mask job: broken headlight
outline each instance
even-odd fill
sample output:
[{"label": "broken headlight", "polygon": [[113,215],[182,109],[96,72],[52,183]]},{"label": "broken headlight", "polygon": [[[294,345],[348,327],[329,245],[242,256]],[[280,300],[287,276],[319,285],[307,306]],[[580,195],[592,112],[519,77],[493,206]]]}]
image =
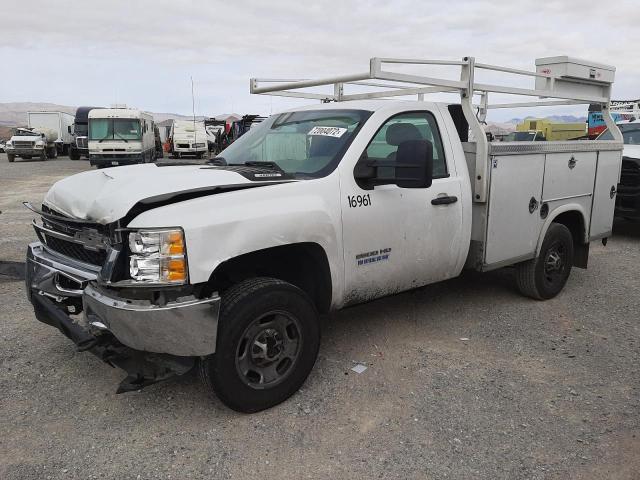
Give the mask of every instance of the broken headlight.
[{"label": "broken headlight", "polygon": [[184,234],[181,229],[166,229],[162,230],[142,230],[129,232],[130,265],[130,275],[133,280],[144,283],[155,283],[182,284],[187,282],[187,264]]}]

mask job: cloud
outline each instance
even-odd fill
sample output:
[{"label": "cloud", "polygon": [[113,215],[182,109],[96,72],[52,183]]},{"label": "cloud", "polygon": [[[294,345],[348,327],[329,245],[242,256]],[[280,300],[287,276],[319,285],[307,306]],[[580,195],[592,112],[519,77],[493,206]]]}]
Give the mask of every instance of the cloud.
[{"label": "cloud", "polygon": [[318,1],[302,2],[298,0],[245,1],[113,0],[107,2],[34,0],[13,5],[0,30],[0,53],[3,64],[12,66],[1,78],[0,101],[32,100],[76,104],[107,104],[117,97],[151,110],[175,109],[183,113],[190,110],[190,75],[195,78],[201,113],[215,114],[220,111],[251,111],[291,104],[290,100],[255,98],[248,95],[248,77],[315,76],[366,70],[370,56],[386,56],[432,58],[458,58],[470,54],[485,62],[532,69],[535,57],[565,54],[613,64],[618,68],[614,96],[639,97],[640,64],[633,54],[640,41],[636,0],[611,0],[606,3],[563,0],[532,3],[528,0],[496,1],[368,0]]}]

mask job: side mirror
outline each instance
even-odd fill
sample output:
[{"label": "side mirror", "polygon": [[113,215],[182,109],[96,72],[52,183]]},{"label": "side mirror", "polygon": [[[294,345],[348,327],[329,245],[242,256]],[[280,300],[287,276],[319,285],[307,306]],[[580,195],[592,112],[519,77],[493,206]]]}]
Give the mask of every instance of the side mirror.
[{"label": "side mirror", "polygon": [[395,183],[401,188],[427,188],[432,185],[433,169],[433,148],[431,142],[424,140],[412,140],[401,143],[399,146],[396,155],[395,178]]},{"label": "side mirror", "polygon": [[[424,140],[410,140],[399,144],[395,160],[373,160],[364,156],[359,160],[354,168],[354,177],[359,186],[364,189],[372,189],[375,185],[395,184],[401,188],[427,188],[431,186],[433,173],[433,148],[431,142]],[[388,177],[379,177],[379,168],[393,168],[395,175]]]}]

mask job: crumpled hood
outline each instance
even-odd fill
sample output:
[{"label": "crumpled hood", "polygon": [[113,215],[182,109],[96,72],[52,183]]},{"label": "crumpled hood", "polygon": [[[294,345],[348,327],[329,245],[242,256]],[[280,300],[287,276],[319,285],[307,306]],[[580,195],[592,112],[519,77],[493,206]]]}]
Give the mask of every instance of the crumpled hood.
[{"label": "crumpled hood", "polygon": [[243,184],[252,182],[236,172],[210,168],[202,165],[157,167],[154,163],[88,171],[71,176],[55,183],[45,196],[44,204],[67,216],[88,220],[103,224],[111,223],[124,217],[134,205],[145,199],[172,193],[218,186]]}]

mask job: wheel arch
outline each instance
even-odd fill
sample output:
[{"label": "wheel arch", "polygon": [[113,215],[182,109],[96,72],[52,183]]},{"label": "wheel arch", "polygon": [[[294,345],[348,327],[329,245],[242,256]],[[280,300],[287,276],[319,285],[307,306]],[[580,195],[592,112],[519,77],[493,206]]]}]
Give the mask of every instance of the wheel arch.
[{"label": "wheel arch", "polygon": [[291,283],[307,293],[320,313],[326,313],[331,309],[333,291],[330,267],[327,255],[323,247],[317,243],[311,242],[301,242],[267,248],[245,253],[226,260],[218,265],[212,273],[208,282],[213,289],[222,292],[241,281],[255,276],[272,277]]},{"label": "wheel arch", "polygon": [[547,232],[552,223],[558,223],[567,227],[571,233],[574,245],[574,252],[573,265],[580,268],[586,268],[588,260],[589,247],[587,215],[582,205],[575,203],[561,205],[550,212],[544,224],[539,237],[536,250],[536,257],[540,254],[543,242]]}]

